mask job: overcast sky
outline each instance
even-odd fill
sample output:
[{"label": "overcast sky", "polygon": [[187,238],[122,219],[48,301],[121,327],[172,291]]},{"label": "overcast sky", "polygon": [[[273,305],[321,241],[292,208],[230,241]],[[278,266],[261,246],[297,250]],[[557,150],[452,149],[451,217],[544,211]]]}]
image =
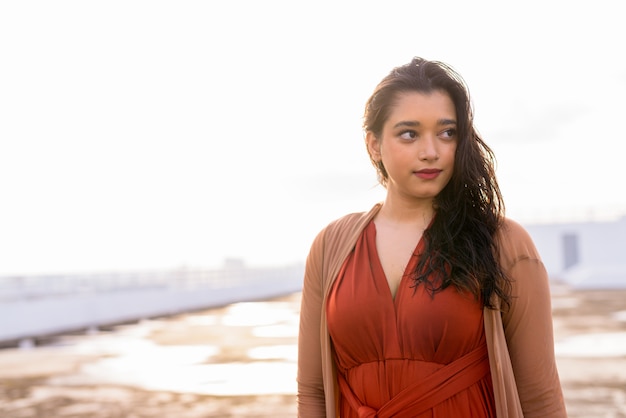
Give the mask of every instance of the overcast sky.
[{"label": "overcast sky", "polygon": [[216,266],[227,257],[242,258],[252,265],[303,262],[314,234],[329,221],[350,211],[366,210],[384,195],[366,155],[361,126],[362,106],[376,84],[392,69],[417,55],[449,63],[461,73],[470,87],[478,129],[497,154],[499,178],[510,216],[524,222],[595,219],[626,212],[625,175],[623,165],[626,82],[625,27],[619,2],[525,1],[513,6],[498,2],[467,2],[207,1],[9,1],[0,3],[0,274]]}]

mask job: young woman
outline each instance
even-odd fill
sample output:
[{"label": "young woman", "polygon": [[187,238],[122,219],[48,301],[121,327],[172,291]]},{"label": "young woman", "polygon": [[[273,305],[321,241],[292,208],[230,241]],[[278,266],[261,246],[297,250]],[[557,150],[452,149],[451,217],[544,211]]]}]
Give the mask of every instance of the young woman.
[{"label": "young woman", "polygon": [[493,154],[474,128],[469,93],[461,77],[444,63],[415,58],[408,64],[394,69],[381,81],[366,104],[364,119],[365,140],[369,156],[387,193],[384,201],[365,213],[350,214],[327,225],[314,240],[307,259],[300,318],[298,374],[298,417],[384,418],[443,417],[566,417],[565,408],[554,356],[550,293],[547,274],[531,238],[520,225],[504,217],[504,205],[494,173]]}]

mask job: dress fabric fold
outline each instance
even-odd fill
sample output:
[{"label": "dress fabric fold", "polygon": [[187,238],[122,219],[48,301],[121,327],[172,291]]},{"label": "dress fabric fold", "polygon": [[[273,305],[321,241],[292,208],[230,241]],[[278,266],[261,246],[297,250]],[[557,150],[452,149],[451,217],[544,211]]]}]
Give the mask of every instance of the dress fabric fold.
[{"label": "dress fabric fold", "polygon": [[422,285],[414,287],[411,273],[415,270],[417,258],[423,247],[423,242],[418,243],[394,298],[391,293],[376,248],[376,230],[374,222],[370,222],[357,242],[354,250],[346,260],[331,290],[326,308],[328,325],[337,366],[340,392],[340,414],[342,418],[482,417],[495,417],[495,406],[484,332],[482,305],[474,296],[449,287],[433,296]]}]

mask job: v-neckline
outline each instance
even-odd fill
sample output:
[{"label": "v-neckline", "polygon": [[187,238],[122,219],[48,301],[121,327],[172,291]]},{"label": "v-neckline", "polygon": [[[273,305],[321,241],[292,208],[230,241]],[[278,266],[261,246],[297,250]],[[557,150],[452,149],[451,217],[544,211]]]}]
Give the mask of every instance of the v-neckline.
[{"label": "v-neckline", "polygon": [[423,240],[423,233],[408,261],[398,285],[395,295],[392,292],[388,279],[382,266],[376,243],[377,230],[374,222],[372,221],[370,226],[372,235],[370,243],[372,248],[369,250],[373,252],[374,257],[373,264],[377,271],[374,275],[374,280],[378,281],[382,280],[387,293],[387,297],[391,302],[394,308],[394,312],[396,312],[401,293],[405,287],[404,283],[408,276],[410,276],[411,270],[415,264],[415,260],[421,251]]}]

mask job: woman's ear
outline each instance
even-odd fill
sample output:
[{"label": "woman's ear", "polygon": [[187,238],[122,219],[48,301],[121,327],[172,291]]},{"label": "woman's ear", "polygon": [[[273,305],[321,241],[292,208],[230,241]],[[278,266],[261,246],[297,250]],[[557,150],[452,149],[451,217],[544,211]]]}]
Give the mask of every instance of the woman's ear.
[{"label": "woman's ear", "polygon": [[368,151],[372,160],[378,162],[381,160],[380,143],[379,139],[375,135],[373,132],[369,131],[366,134],[366,140]]}]

